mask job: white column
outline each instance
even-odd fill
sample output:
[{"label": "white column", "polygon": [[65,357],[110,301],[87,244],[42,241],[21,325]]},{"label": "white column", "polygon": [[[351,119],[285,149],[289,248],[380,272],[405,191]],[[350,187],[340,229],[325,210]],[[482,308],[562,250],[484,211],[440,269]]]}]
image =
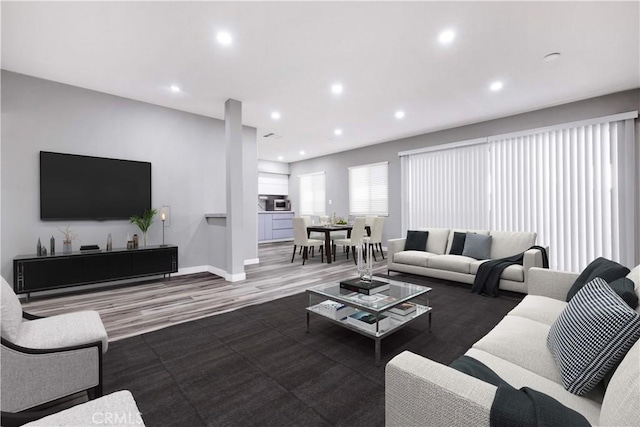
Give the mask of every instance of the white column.
[{"label": "white column", "polygon": [[243,171],[243,138],[242,115],[242,102],[229,98],[225,103],[225,137],[226,159],[226,177],[227,181],[226,196],[226,212],[227,216],[226,227],[226,243],[227,249],[226,266],[227,280],[232,281],[245,280],[244,263],[244,219],[243,202],[244,198]]}]

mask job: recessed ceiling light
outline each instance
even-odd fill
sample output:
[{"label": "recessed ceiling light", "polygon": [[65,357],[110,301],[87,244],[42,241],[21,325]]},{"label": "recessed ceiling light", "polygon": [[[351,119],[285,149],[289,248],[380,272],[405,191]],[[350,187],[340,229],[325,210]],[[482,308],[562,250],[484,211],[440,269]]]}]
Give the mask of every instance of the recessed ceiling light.
[{"label": "recessed ceiling light", "polygon": [[180,87],[179,87],[175,85],[171,85],[170,88],[171,91],[177,93],[181,91]]},{"label": "recessed ceiling light", "polygon": [[232,43],[232,39],[231,35],[227,32],[218,32],[216,37],[218,42],[223,45],[229,45]]},{"label": "recessed ceiling light", "polygon": [[400,119],[404,118],[405,114],[405,112],[401,110],[395,113],[395,117],[398,119]]},{"label": "recessed ceiling light", "polygon": [[555,53],[551,53],[543,57],[543,60],[546,62],[551,62],[556,60],[560,58],[561,54],[556,52]]},{"label": "recessed ceiling light", "polygon": [[496,81],[490,84],[490,90],[495,91],[500,91],[503,87],[503,83],[500,81]]},{"label": "recessed ceiling light", "polygon": [[343,132],[342,129],[338,128],[334,130],[334,134],[338,136],[341,135],[342,135]]},{"label": "recessed ceiling light", "polygon": [[343,87],[341,84],[337,83],[332,85],[331,90],[334,94],[340,94],[342,93],[344,88]]},{"label": "recessed ceiling light", "polygon": [[283,156],[278,156],[278,160],[281,161],[283,160]]},{"label": "recessed ceiling light", "polygon": [[298,153],[302,156],[305,155],[305,151],[302,151],[302,150]]},{"label": "recessed ceiling light", "polygon": [[445,30],[440,33],[438,38],[440,43],[443,44],[448,44],[452,42],[455,38],[455,32],[452,30]]},{"label": "recessed ceiling light", "polygon": [[271,118],[275,120],[281,119],[280,118],[281,116],[279,112],[275,111],[271,113]]}]

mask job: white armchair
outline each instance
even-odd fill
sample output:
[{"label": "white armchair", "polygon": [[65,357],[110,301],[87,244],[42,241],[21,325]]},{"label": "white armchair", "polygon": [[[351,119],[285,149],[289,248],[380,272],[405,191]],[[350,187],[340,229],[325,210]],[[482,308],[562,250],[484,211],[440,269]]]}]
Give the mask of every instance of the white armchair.
[{"label": "white armchair", "polygon": [[91,400],[103,395],[102,369],[102,354],[107,351],[108,343],[107,333],[98,313],[94,311],[84,311],[43,318],[23,312],[19,299],[9,284],[2,277],[1,290],[1,387],[2,425],[14,424],[18,420],[26,421],[47,414],[42,412],[47,403],[85,391]]}]

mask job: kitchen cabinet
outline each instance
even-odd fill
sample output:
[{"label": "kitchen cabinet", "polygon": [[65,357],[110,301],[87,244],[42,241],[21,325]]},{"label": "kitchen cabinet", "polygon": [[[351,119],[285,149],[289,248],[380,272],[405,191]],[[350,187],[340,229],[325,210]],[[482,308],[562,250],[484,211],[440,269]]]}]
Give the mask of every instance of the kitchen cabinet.
[{"label": "kitchen cabinet", "polygon": [[259,212],[258,217],[258,241],[261,242],[288,240],[293,239],[293,223],[294,213],[289,211],[271,211],[267,212]]}]

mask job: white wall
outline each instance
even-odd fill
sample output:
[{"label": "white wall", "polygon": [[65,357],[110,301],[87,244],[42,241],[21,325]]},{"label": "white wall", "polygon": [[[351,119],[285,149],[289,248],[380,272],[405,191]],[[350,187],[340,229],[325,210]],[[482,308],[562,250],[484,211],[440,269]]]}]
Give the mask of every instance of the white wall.
[{"label": "white wall", "polygon": [[[47,243],[53,234],[61,251],[61,235],[57,228],[69,224],[77,231],[80,241],[74,243],[74,251],[82,244],[97,244],[104,248],[109,232],[114,240],[114,247],[124,247],[126,235],[138,232],[137,228],[127,221],[75,221],[69,222],[41,221],[39,217],[39,154],[40,150],[152,162],[152,205],[155,209],[167,204],[171,206],[171,226],[166,229],[166,242],[179,246],[179,267],[185,268],[211,265],[225,269],[224,250],[210,252],[210,231],[203,214],[211,212],[226,212],[226,187],[224,145],[224,125],[223,121],[9,72],[2,70],[1,221],[1,273],[10,283],[12,279],[12,258],[19,254],[34,254],[38,238]],[[257,222],[247,233],[247,258],[255,258],[257,254]],[[149,230],[148,245],[160,244],[163,237],[159,218]],[[245,137],[255,139],[255,128],[245,128]],[[250,197],[253,205],[257,195],[257,182]],[[251,176],[257,176],[257,165],[253,165]]]}]

